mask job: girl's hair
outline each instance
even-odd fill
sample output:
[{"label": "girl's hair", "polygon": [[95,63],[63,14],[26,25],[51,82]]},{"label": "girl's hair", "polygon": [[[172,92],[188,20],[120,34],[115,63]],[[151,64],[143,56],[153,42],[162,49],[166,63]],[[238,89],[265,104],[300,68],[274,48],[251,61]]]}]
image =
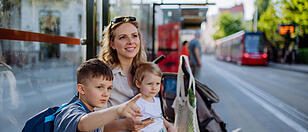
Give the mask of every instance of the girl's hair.
[{"label": "girl's hair", "polygon": [[148,73],[151,73],[157,76],[162,77],[163,74],[157,64],[156,64],[152,62],[147,62],[139,64],[136,70],[136,72],[134,76],[134,79],[133,79],[135,83],[136,80],[141,83],[146,75],[148,75]]},{"label": "girl's hair", "polygon": [[183,41],[182,45],[185,46],[186,45],[188,41],[186,40],[184,41]]},{"label": "girl's hair", "polygon": [[[127,17],[121,16],[117,17],[115,17],[105,29],[103,35],[103,41],[101,44],[102,47],[100,52],[98,58],[107,64],[113,69],[118,66],[119,66],[120,62],[117,55],[117,51],[113,49],[112,49],[111,45],[110,45],[112,41],[114,41],[115,36],[114,31],[121,25],[125,23],[129,23],[133,25],[137,28],[138,33],[140,42],[140,48],[137,54],[133,59],[133,60],[130,71],[133,76],[134,74],[133,75],[134,72],[136,67],[139,63],[146,62],[147,57],[143,47],[142,39],[140,31],[138,27],[138,23],[137,23],[135,18],[126,16]],[[130,19],[133,18],[135,19]]]}]

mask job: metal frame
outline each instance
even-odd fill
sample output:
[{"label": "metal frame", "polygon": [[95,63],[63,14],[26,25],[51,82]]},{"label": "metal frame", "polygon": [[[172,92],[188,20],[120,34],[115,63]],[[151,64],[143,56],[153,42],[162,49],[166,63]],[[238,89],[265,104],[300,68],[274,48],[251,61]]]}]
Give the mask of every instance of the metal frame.
[{"label": "metal frame", "polygon": [[105,29],[105,26],[108,26],[109,14],[108,16],[109,12],[109,0],[103,0],[103,10],[102,8],[103,15],[102,20],[103,18],[102,22],[103,20],[103,29]]},{"label": "metal frame", "polygon": [[[93,0],[87,0],[86,3],[86,47],[87,45],[86,52],[86,58],[87,60],[93,58],[95,58],[97,54],[97,49],[96,44],[97,40],[96,35],[97,35],[96,30],[96,10],[95,1]],[[109,15],[109,0],[103,0],[102,7],[102,19],[103,25],[101,30],[105,30],[103,29],[108,25]]]},{"label": "metal frame", "polygon": [[87,60],[95,57],[96,53],[96,46],[95,42],[96,42],[95,38],[95,34],[94,13],[94,0],[87,0],[86,3],[86,46],[86,58]]}]

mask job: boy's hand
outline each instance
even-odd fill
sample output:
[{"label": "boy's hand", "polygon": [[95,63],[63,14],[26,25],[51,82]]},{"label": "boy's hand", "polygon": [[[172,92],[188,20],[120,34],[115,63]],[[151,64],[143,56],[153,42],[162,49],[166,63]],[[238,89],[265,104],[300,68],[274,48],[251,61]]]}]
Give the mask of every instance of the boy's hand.
[{"label": "boy's hand", "polygon": [[131,118],[140,117],[142,116],[140,110],[140,108],[135,104],[137,100],[141,97],[141,94],[136,95],[135,97],[128,101],[124,103],[119,105],[117,109],[117,111],[118,115]]}]

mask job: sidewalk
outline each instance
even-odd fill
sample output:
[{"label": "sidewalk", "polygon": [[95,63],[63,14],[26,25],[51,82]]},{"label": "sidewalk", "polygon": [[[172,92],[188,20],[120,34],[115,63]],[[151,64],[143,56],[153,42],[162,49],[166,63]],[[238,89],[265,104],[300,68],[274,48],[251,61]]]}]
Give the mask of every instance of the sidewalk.
[{"label": "sidewalk", "polygon": [[300,64],[294,64],[290,65],[288,64],[284,64],[278,63],[270,62],[269,61],[268,66],[275,68],[286,70],[294,71],[304,73],[308,73],[308,65]]}]

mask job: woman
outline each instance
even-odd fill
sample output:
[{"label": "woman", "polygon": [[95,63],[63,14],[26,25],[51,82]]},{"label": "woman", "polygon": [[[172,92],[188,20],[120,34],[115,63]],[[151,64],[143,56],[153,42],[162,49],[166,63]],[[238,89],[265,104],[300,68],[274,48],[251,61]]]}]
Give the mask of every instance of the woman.
[{"label": "woman", "polygon": [[[143,48],[141,34],[138,28],[138,24],[135,17],[124,17],[120,16],[122,17],[117,17],[111,20],[110,24],[109,24],[104,32],[102,47],[101,53],[100,51],[99,55],[99,59],[100,59],[111,67],[113,71],[114,76],[113,87],[108,103],[108,107],[120,104],[128,100],[133,97],[138,93],[138,89],[133,85],[133,78],[136,67],[139,63],[146,62],[146,56],[145,52]],[[117,120],[105,126],[104,131],[132,130],[139,130],[154,122],[154,120],[139,121],[139,119],[125,118],[126,119]]]}]

